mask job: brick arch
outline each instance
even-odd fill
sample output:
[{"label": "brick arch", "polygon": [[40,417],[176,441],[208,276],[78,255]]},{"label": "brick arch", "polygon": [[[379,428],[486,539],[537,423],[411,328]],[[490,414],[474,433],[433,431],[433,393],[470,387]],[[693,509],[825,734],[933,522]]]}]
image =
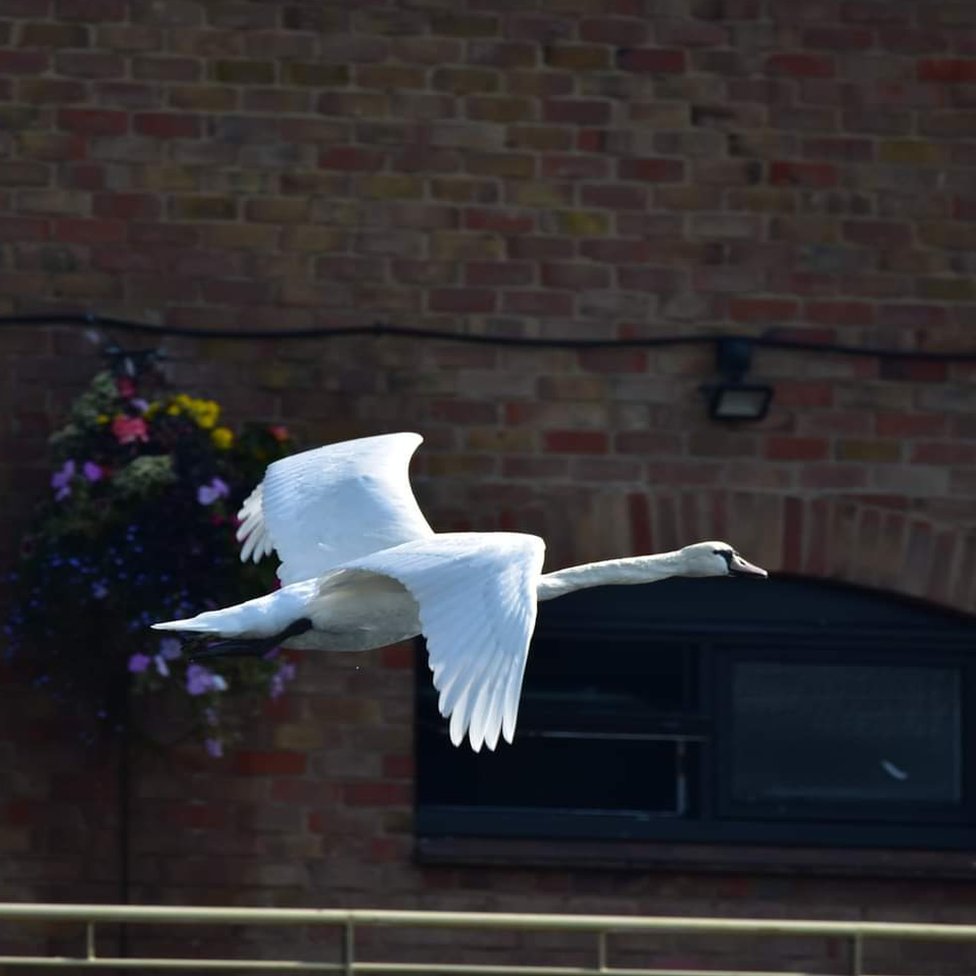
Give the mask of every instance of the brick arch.
[{"label": "brick arch", "polygon": [[628,494],[627,503],[631,552],[665,551],[699,539],[715,538],[730,541],[750,559],[770,569],[844,581],[924,599],[969,613],[976,613],[976,526],[960,504],[899,497],[838,495],[810,498],[782,494],[690,489]]}]

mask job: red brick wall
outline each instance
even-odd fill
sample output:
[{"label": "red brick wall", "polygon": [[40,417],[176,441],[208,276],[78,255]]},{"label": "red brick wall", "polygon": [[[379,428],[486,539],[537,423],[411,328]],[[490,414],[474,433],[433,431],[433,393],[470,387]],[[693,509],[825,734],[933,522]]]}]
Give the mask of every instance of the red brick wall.
[{"label": "red brick wall", "polygon": [[[338,3],[111,0],[0,0],[0,313],[85,309],[182,326],[280,328],[384,322],[515,336],[635,337],[724,329],[893,348],[972,349],[976,228],[976,6],[939,0],[551,0],[532,7],[500,0]],[[843,578],[976,608],[976,436],[972,366],[758,351],[752,375],[776,386],[776,402],[763,423],[726,428],[707,421],[698,386],[714,374],[710,347],[580,352],[492,348],[368,338],[296,343],[164,340],[173,383],[220,398],[233,416],[285,421],[308,443],[401,427],[423,431],[428,441],[416,465],[418,493],[438,528],[528,529],[548,536],[550,565],[725,536],[770,568]],[[137,784],[137,895],[147,900],[892,916],[956,917],[943,886],[595,873],[422,869],[411,864],[410,677],[401,652],[306,662],[296,692],[244,751],[215,766],[152,761]],[[113,898],[110,767],[73,749],[43,703],[10,681],[1,689],[0,746],[6,777],[0,804],[1,895],[10,898]],[[0,555],[7,562],[34,492],[46,487],[44,439],[98,360],[81,334],[39,328],[0,331]]]}]

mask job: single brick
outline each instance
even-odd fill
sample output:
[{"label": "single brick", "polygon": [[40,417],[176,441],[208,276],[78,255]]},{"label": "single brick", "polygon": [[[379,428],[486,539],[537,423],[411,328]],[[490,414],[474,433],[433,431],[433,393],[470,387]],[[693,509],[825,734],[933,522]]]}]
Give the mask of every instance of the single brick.
[{"label": "single brick", "polygon": [[893,463],[901,460],[901,447],[900,442],[892,440],[867,440],[845,439],[838,442],[835,451],[837,460],[846,461],[887,462]]},{"label": "single brick", "polygon": [[868,28],[845,26],[819,26],[805,29],[802,34],[802,46],[806,48],[848,51],[855,50],[864,50],[870,48],[874,42],[874,31]]},{"label": "single brick", "polygon": [[548,262],[542,265],[542,284],[551,288],[577,290],[610,288],[611,283],[611,273],[609,268],[601,264],[578,262]]},{"label": "single brick", "polygon": [[891,163],[903,165],[943,165],[947,160],[947,147],[929,141],[906,139],[884,140],[879,143],[878,150],[878,158],[880,162]]},{"label": "single brick", "polygon": [[[175,108],[204,112],[222,112],[233,111],[238,105],[238,92],[235,88],[210,85],[172,86],[168,92],[169,104]],[[256,108],[252,105],[247,107]]]},{"label": "single brick", "polygon": [[309,210],[309,201],[303,197],[292,198],[269,197],[248,200],[245,206],[245,218],[250,221],[255,221],[261,223],[300,223],[308,220]]},{"label": "single brick", "polygon": [[428,300],[430,310],[435,311],[467,314],[476,313],[489,313],[497,310],[498,293],[493,289],[487,288],[463,287],[454,287],[452,288],[434,288],[429,294]]},{"label": "single brick", "polygon": [[574,300],[573,295],[545,290],[531,290],[525,289],[506,291],[502,297],[502,312],[534,317],[547,317],[551,316],[564,317],[572,315]]},{"label": "single brick", "polygon": [[431,17],[430,24],[431,32],[436,35],[463,37],[469,38],[498,36],[500,29],[500,23],[499,18],[493,15],[467,14],[469,13],[446,11],[448,12],[434,12]]},{"label": "single brick", "polygon": [[115,243],[124,240],[126,235],[126,223],[120,220],[110,219],[64,218],[54,221],[54,237],[64,243],[93,244]]},{"label": "single brick", "polygon": [[765,438],[763,456],[769,460],[782,461],[813,461],[826,459],[829,451],[829,441],[825,438],[805,437],[782,435],[771,435]]},{"label": "single brick", "polygon": [[57,50],[68,48],[84,48],[90,45],[90,28],[85,24],[76,23],[38,22],[36,23],[26,23],[21,26],[17,42],[20,47],[33,47]]},{"label": "single brick", "polygon": [[566,126],[521,125],[509,126],[507,133],[507,145],[514,150],[524,149],[541,152],[567,151],[573,147],[573,128]]},{"label": "single brick", "polygon": [[604,45],[582,44],[556,44],[546,49],[546,63],[554,68],[568,70],[573,72],[606,70],[611,68],[610,49]]},{"label": "single brick", "polygon": [[354,76],[355,84],[362,88],[370,88],[393,91],[405,89],[426,89],[426,72],[422,67],[391,64],[366,64],[356,66]]},{"label": "single brick", "polygon": [[641,73],[658,74],[680,74],[686,71],[686,55],[684,51],[679,49],[633,48],[618,49],[616,60],[617,66],[621,70]]},{"label": "single brick", "polygon": [[475,94],[497,92],[501,86],[502,75],[497,71],[481,68],[459,67],[441,67],[432,72],[431,83],[433,88],[461,96]]},{"label": "single brick", "polygon": [[549,99],[543,103],[543,118],[545,122],[554,123],[593,126],[607,125],[610,121],[612,105],[609,101],[590,99]]},{"label": "single brick", "polygon": [[797,311],[797,301],[790,299],[760,298],[732,298],[729,302],[729,314],[733,321],[748,322],[774,322],[793,319]]},{"label": "single brick", "polygon": [[57,19],[67,21],[77,20],[86,23],[112,21],[124,21],[127,16],[127,5],[126,0],[57,0],[56,7]]},{"label": "single brick", "polygon": [[15,90],[18,101],[33,104],[52,104],[61,105],[86,101],[88,97],[86,84],[76,80],[23,77],[18,79]]},{"label": "single brick", "polygon": [[436,260],[496,260],[505,257],[505,243],[498,235],[488,233],[466,233],[451,231],[435,231],[430,234],[430,257]]},{"label": "single brick", "polygon": [[201,121],[198,116],[179,113],[149,112],[147,113],[136,113],[133,118],[134,131],[139,134],[161,139],[180,138],[196,139],[200,137],[201,131]]},{"label": "single brick", "polygon": [[804,317],[808,321],[820,324],[837,325],[860,325],[873,324],[875,319],[875,307],[869,303],[848,301],[808,301],[804,307]]},{"label": "single brick", "polygon": [[772,55],[766,60],[765,67],[767,73],[773,75],[781,75],[790,77],[821,78],[827,78],[834,77],[836,70],[834,60],[829,56],[797,52],[799,53],[781,53]]},{"label": "single brick", "polygon": [[114,136],[124,135],[128,130],[129,118],[127,113],[121,111],[97,109],[67,108],[59,110],[57,119],[59,128],[70,131],[83,133],[89,135]]},{"label": "single brick", "polygon": [[217,60],[213,66],[213,76],[215,80],[229,84],[252,85],[272,85],[276,82],[274,62],[254,60]]},{"label": "single brick", "polygon": [[[527,262],[505,261],[469,261],[464,266],[464,277],[466,285],[491,287],[510,286],[523,286],[531,284],[533,279],[533,266]],[[442,266],[450,268],[450,264]]]},{"label": "single brick", "polygon": [[544,448],[547,452],[556,453],[583,454],[607,454],[609,447],[608,435],[601,431],[575,430],[552,430],[544,432],[543,439]]},{"label": "single brick", "polygon": [[70,50],[58,52],[55,59],[56,72],[61,75],[97,79],[124,76],[126,67],[125,60],[121,55],[102,51],[84,51]]},{"label": "single brick", "polygon": [[842,230],[844,239],[853,243],[870,246],[886,247],[903,246],[910,244],[912,240],[912,228],[910,224],[887,221],[868,220],[854,221],[848,221],[842,222]]},{"label": "single brick", "polygon": [[466,163],[467,171],[474,174],[512,179],[531,179],[535,174],[535,159],[532,155],[509,153],[472,153],[467,156]]},{"label": "single brick", "polygon": [[683,161],[678,159],[658,158],[627,158],[618,160],[618,175],[620,179],[659,183],[679,182],[684,179],[685,168]]},{"label": "single brick", "polygon": [[529,213],[508,211],[491,208],[467,209],[464,213],[464,227],[470,230],[492,231],[504,234],[522,234],[531,233],[535,228],[535,215]]},{"label": "single brick", "polygon": [[328,88],[347,85],[349,81],[349,68],[345,65],[330,64],[318,62],[288,61],[282,61],[282,81],[286,84],[311,87]]},{"label": "single brick", "polygon": [[319,156],[319,165],[325,169],[360,171],[378,170],[382,167],[384,159],[384,153],[377,150],[350,146],[335,146],[326,151]]},{"label": "single brick", "polygon": [[937,59],[920,59],[917,64],[916,76],[919,81],[947,83],[954,84],[976,82],[976,59],[939,58]]},{"label": "single brick", "polygon": [[511,123],[531,120],[534,115],[534,107],[532,102],[526,98],[485,96],[473,96],[465,100],[465,115],[470,119],[500,123]]},{"label": "single brick", "polygon": [[609,214],[599,211],[572,210],[558,212],[546,216],[551,219],[555,229],[558,233],[573,237],[598,237],[608,235],[611,229],[611,218]]},{"label": "single brick", "polygon": [[420,198],[422,194],[423,181],[420,177],[405,173],[379,173],[359,177],[358,184],[360,191],[364,197],[375,199],[389,199]]},{"label": "single brick", "polygon": [[237,202],[233,197],[214,195],[192,195],[172,197],[169,202],[169,213],[173,218],[181,220],[235,220],[237,216]]},{"label": "single brick", "polygon": [[648,22],[642,18],[608,17],[590,17],[581,19],[578,25],[579,35],[582,40],[592,43],[626,47],[645,42],[648,31]]},{"label": "single brick", "polygon": [[769,181],[774,185],[795,185],[820,188],[833,186],[837,185],[838,179],[837,168],[831,163],[808,163],[792,161],[776,161],[770,162],[769,169]]}]

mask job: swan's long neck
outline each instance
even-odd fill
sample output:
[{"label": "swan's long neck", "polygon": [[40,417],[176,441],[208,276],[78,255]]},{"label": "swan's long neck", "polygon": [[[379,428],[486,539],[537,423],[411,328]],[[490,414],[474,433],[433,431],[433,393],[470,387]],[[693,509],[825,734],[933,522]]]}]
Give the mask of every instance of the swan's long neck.
[{"label": "swan's long neck", "polygon": [[552,599],[580,589],[606,585],[637,584],[657,581],[680,574],[683,568],[680,550],[658,554],[602,561],[570,567],[542,576],[539,581],[537,595],[539,601]]}]

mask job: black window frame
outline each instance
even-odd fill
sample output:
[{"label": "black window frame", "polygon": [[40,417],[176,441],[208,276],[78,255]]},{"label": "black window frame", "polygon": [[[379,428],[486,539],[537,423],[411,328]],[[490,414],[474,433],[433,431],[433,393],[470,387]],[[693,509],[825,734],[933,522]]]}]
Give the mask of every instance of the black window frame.
[{"label": "black window frame", "polygon": [[[792,576],[783,581],[793,588],[793,604],[801,608],[803,592],[839,599],[841,609],[834,619],[795,619],[780,607],[772,620],[708,616],[681,620],[681,608],[701,589],[703,606],[708,594],[722,593],[731,599],[759,597],[741,588],[725,593],[714,586],[764,587],[753,581],[680,581],[589,591],[578,611],[547,613],[547,604],[540,608],[538,641],[593,641],[601,653],[633,641],[660,647],[673,643],[692,644],[698,656],[698,715],[659,716],[661,735],[682,731],[701,753],[697,787],[702,814],[698,820],[641,815],[639,811],[559,810],[429,803],[425,798],[425,778],[436,774],[425,754],[425,738],[434,723],[445,729],[447,723],[437,714],[424,652],[417,653],[417,742],[418,778],[416,828],[418,838],[485,838],[518,840],[613,841],[700,845],[827,846],[845,848],[907,848],[951,851],[976,848],[976,648],[972,618],[894,595]],[[729,689],[734,665],[753,660],[958,668],[962,690],[961,802],[958,808],[937,811],[928,803],[904,811],[904,819],[893,818],[890,804],[871,810],[869,804],[845,803],[806,817],[736,804],[729,783],[732,707]],[[639,609],[654,587],[656,610],[667,609],[675,593],[682,596],[666,619]],[[515,748],[534,733],[530,725],[520,725],[514,746],[500,743],[499,750]],[[532,650],[525,680],[531,695]],[[872,608],[858,619],[859,600]],[[617,612],[631,602],[630,613]]]}]

